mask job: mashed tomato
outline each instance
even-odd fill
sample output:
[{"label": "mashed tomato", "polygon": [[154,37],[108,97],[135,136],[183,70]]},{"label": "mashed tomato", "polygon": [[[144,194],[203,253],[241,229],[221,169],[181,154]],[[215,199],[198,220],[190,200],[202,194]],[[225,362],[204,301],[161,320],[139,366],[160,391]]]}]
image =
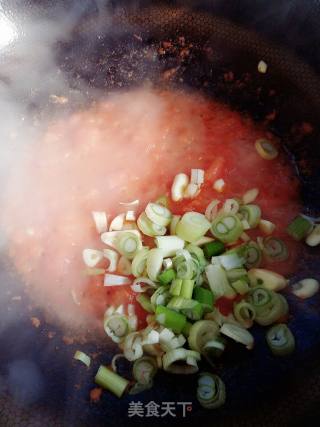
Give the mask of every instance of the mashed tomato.
[{"label": "mashed tomato", "polygon": [[[92,325],[101,325],[101,316],[107,304],[125,303],[134,299],[129,287],[114,290],[103,288],[101,278],[89,278],[83,274],[82,249],[87,248],[99,248],[103,246],[95,230],[91,215],[91,210],[105,210],[111,217],[124,210],[120,203],[139,199],[141,211],[147,202],[169,192],[174,176],[179,172],[190,173],[191,168],[205,169],[205,183],[198,198],[170,204],[174,214],[192,210],[203,211],[213,198],[222,199],[240,196],[249,189],[257,187],[260,191],[257,201],[263,212],[263,218],[273,221],[277,227],[275,234],[282,237],[284,227],[299,210],[298,185],[288,161],[283,154],[271,162],[260,158],[254,147],[255,139],[268,136],[266,131],[256,126],[248,119],[222,105],[197,95],[177,92],[159,92],[143,89],[113,96],[87,110],[51,124],[43,136],[29,147],[26,158],[21,161],[8,179],[2,221],[8,237],[8,251],[13,264],[20,275],[34,301],[58,320],[70,327],[88,328]],[[291,272],[295,250],[289,241],[291,257],[286,263],[273,264],[272,269],[284,273]],[[225,191],[220,194],[213,191],[212,184],[218,177],[226,181]]]}]

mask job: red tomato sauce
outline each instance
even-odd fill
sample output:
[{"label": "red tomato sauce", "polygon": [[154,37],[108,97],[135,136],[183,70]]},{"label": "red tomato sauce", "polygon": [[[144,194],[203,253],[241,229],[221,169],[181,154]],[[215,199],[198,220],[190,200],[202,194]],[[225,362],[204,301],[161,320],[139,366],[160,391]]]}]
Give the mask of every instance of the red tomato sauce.
[{"label": "red tomato sauce", "polygon": [[[283,153],[273,161],[262,160],[254,148],[255,139],[266,137],[273,139],[265,130],[227,107],[197,95],[177,92],[159,92],[142,89],[113,96],[85,111],[81,111],[63,120],[50,124],[44,135],[26,150],[9,179],[1,219],[8,238],[8,252],[14,265],[35,303],[68,327],[86,328],[101,324],[102,315],[107,305],[125,304],[134,300],[130,287],[104,288],[101,277],[92,279],[83,274],[82,249],[87,248],[103,248],[94,227],[90,211],[103,209],[111,217],[124,210],[120,203],[140,199],[139,211],[143,210],[146,204],[164,194],[170,195],[170,189],[174,176],[181,172],[190,174],[191,167],[205,169],[205,182],[197,198],[169,204],[173,213],[180,214],[191,210],[203,212],[212,199],[217,198],[222,201],[227,198],[240,197],[250,188],[259,188],[259,194],[256,201],[262,209],[262,217],[276,223],[274,235],[286,239],[290,255],[287,261],[264,266],[288,275],[294,266],[297,244],[286,236],[284,228],[299,211],[298,182],[294,175],[292,167]],[[223,177],[226,184],[223,193],[217,193],[212,187],[215,180]],[[254,230],[247,233],[254,238],[263,233]],[[142,322],[146,313],[136,304]]]}]

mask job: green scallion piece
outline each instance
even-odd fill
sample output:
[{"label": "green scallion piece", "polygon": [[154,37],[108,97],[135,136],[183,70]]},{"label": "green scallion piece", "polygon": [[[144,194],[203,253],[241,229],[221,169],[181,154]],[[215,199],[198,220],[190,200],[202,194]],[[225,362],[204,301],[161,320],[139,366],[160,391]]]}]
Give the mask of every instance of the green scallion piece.
[{"label": "green scallion piece", "polygon": [[120,398],[123,394],[128,386],[129,381],[102,365],[101,364],[95,377],[95,382],[100,386],[110,391],[118,397]]},{"label": "green scallion piece", "polygon": [[184,328],[186,324],[186,316],[173,310],[161,305],[156,306],[156,319],[158,323],[170,329],[174,332],[178,334],[181,333]]},{"label": "green scallion piece", "polygon": [[278,324],[270,328],[266,335],[266,339],[269,347],[274,355],[279,356],[285,356],[290,354],[294,351],[295,345],[295,340],[293,335],[291,331],[286,324]]},{"label": "green scallion piece", "polygon": [[186,337],[188,337],[189,336],[192,325],[193,324],[187,321],[184,328],[183,327],[182,334]]},{"label": "green scallion piece", "polygon": [[245,253],[244,251],[245,260],[245,264],[246,268],[251,269],[249,268],[257,267],[260,265],[262,258],[261,250],[259,246],[256,242],[248,242],[245,247]]},{"label": "green scallion piece", "polygon": [[242,218],[248,222],[251,228],[253,228],[257,227],[261,218],[261,210],[259,206],[257,205],[252,204],[248,204],[240,207],[239,213],[242,217]]},{"label": "green scallion piece", "polygon": [[136,298],[136,299],[145,311],[150,312],[148,313],[153,313],[154,311],[153,305],[151,303],[150,298],[145,295],[141,293]]},{"label": "green scallion piece", "polygon": [[202,304],[204,311],[205,312],[212,311],[214,301],[214,297],[212,292],[209,290],[202,287],[195,287],[193,293],[193,299],[197,301]]},{"label": "green scallion piece", "polygon": [[183,280],[181,279],[174,279],[171,284],[169,293],[174,296],[179,296],[181,291]]},{"label": "green scallion piece", "polygon": [[216,375],[205,373],[200,375],[198,382],[197,394],[197,398],[201,406],[207,409],[215,409],[221,406],[225,403],[226,397],[225,385],[221,379]]},{"label": "green scallion piece", "polygon": [[249,290],[249,286],[247,281],[243,279],[239,279],[237,280],[232,282],[231,285],[236,292],[241,295],[245,295]]},{"label": "green scallion piece", "polygon": [[288,225],[287,229],[287,233],[291,236],[296,240],[299,241],[305,238],[311,231],[313,227],[313,225],[312,221],[300,215],[299,215]]},{"label": "green scallion piece", "polygon": [[165,270],[158,275],[158,278],[157,278],[161,285],[167,285],[171,283],[176,277],[176,273],[174,269],[172,268]]},{"label": "green scallion piece", "polygon": [[155,311],[155,309],[157,305],[166,305],[169,300],[170,300],[171,296],[169,290],[169,286],[160,286],[160,287],[156,289],[154,293],[152,295],[150,300],[153,307]]},{"label": "green scallion piece", "polygon": [[271,261],[285,261],[288,257],[288,250],[286,244],[281,239],[272,236],[265,238],[263,241],[263,252],[266,257]]},{"label": "green scallion piece", "polygon": [[203,310],[202,305],[198,302],[194,300],[184,298],[179,296],[180,297],[173,297],[167,305],[170,309],[178,311],[184,314],[188,319],[193,320],[198,320],[202,318],[203,314]]},{"label": "green scallion piece", "polygon": [[243,232],[243,227],[241,222],[237,215],[230,214],[226,214],[218,215],[214,220],[211,227],[211,231],[212,235],[224,243],[232,243],[238,240]]},{"label": "green scallion piece", "polygon": [[212,258],[210,257],[216,256],[222,254],[225,250],[225,244],[219,241],[213,241],[208,243],[203,246],[203,250],[205,257],[209,260]]},{"label": "green scallion piece", "polygon": [[182,285],[181,289],[180,296],[187,299],[191,299],[192,297],[193,290],[194,286],[194,280],[186,279],[182,281]]},{"label": "green scallion piece", "polygon": [[248,282],[248,277],[246,269],[242,268],[236,268],[226,271],[227,277],[228,279],[231,283],[240,279],[244,279],[243,280]]}]

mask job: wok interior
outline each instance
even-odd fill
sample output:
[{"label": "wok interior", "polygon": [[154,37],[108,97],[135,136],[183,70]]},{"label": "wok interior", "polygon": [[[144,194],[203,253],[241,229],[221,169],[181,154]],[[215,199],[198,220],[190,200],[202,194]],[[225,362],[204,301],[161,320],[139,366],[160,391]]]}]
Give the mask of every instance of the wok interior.
[{"label": "wok interior", "polygon": [[[275,112],[275,119],[267,122],[270,129],[280,137],[296,163],[302,186],[302,195],[306,212],[317,215],[320,209],[318,122],[320,117],[320,87],[318,78],[311,68],[288,51],[266,42],[262,36],[235,25],[229,21],[206,12],[183,8],[171,8],[163,6],[127,9],[120,7],[116,9],[109,28],[102,38],[93,38],[98,11],[86,11],[76,23],[72,38],[57,43],[57,62],[69,79],[71,88],[81,87],[81,81],[89,82],[89,87],[102,89],[107,92],[134,87],[149,79],[157,86],[185,87],[198,90],[250,115],[256,120],[264,121],[269,114]],[[237,354],[237,368],[231,359],[226,361],[226,380],[235,384],[230,394],[230,405],[222,414],[229,417],[231,423],[241,414],[263,425],[277,424],[277,406],[282,404],[284,419],[290,420],[294,411],[297,416],[311,405],[310,395],[315,399],[311,376],[318,368],[312,360],[319,345],[316,337],[310,334],[311,345],[286,366],[269,364],[264,376],[264,384],[260,383],[265,355],[258,351],[255,362],[260,364],[255,371],[247,354]],[[27,409],[18,409],[2,394],[1,399],[7,409],[3,413],[3,422],[28,417],[30,425],[34,425],[40,414],[58,426],[63,418],[70,425],[77,425],[79,413],[91,425],[99,425],[104,416],[115,413],[119,419],[130,398],[120,401],[112,400],[113,407],[97,408],[83,404],[87,391],[86,382],[90,383],[92,378],[81,371],[67,367],[71,352],[64,348],[57,359],[54,346],[59,345],[60,334],[50,345],[32,329],[20,333],[21,324],[24,320],[24,313],[19,313],[10,328],[2,333],[3,344],[10,349],[4,360],[24,351],[32,357],[37,354],[51,384],[50,397],[38,406],[31,406]],[[175,392],[175,400],[186,401],[191,398],[196,381],[184,378],[176,384],[175,378],[160,377],[158,386],[152,395],[146,394],[144,401],[168,399],[169,390]],[[182,36],[190,49],[189,56],[181,60],[181,48],[161,59],[152,57],[164,40],[179,45]],[[310,251],[299,267],[299,275],[317,276],[317,260],[320,252]],[[296,325],[301,334],[311,320],[313,307],[306,307],[306,314],[300,318],[301,325]],[[303,379],[296,369],[301,360],[309,365],[310,375]],[[259,75],[256,70],[257,64],[262,58],[268,63],[269,69],[267,75]],[[314,129],[314,134],[305,135],[300,132],[303,122],[310,123]],[[296,372],[295,389],[290,391],[285,376]],[[78,392],[74,392],[73,384],[80,376],[83,386]],[[7,286],[16,286],[16,278],[4,277]],[[168,81],[162,77],[167,70],[176,70]],[[257,409],[252,410],[252,404],[263,397],[262,405]],[[278,374],[278,391],[274,391],[272,382]],[[267,379],[271,365],[274,370],[270,380]],[[189,420],[206,415],[197,412]],[[14,343],[20,336],[23,343],[19,345]],[[110,25],[110,11],[105,15]],[[95,94],[94,90],[89,96],[88,103]],[[267,421],[263,415],[266,410],[269,416]],[[234,79],[226,78],[231,71]],[[299,317],[301,308],[294,309]],[[46,356],[39,356],[45,348]],[[99,21],[103,15],[99,9]],[[30,341],[35,343],[31,350]],[[101,61],[102,56],[109,60]]]}]

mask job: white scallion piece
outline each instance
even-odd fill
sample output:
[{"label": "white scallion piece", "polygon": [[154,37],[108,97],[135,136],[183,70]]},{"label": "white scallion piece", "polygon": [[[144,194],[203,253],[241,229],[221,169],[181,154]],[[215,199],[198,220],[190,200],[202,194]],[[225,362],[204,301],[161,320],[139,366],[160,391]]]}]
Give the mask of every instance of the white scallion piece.
[{"label": "white scallion piece", "polygon": [[224,323],[221,328],[220,330],[221,334],[225,335],[234,340],[245,345],[248,349],[252,349],[254,344],[254,339],[251,333],[245,329],[240,327],[233,324]]},{"label": "white scallion piece", "polygon": [[99,250],[91,249],[84,249],[82,254],[83,256],[83,260],[86,266],[89,267],[95,267],[103,258],[103,252]]},{"label": "white scallion piece", "polygon": [[185,191],[189,183],[189,178],[186,174],[182,173],[180,173],[175,176],[171,189],[171,196],[173,201],[179,201],[183,199]]},{"label": "white scallion piece", "polygon": [[319,282],[316,280],[311,278],[308,278],[301,280],[293,285],[292,286],[292,293],[298,297],[302,299],[310,298],[311,297],[315,295],[319,290]]},{"label": "white scallion piece", "polygon": [[111,274],[105,274],[104,279],[104,286],[108,287],[109,286],[119,286],[128,285],[131,283],[131,279],[127,278],[129,277],[119,275]]},{"label": "white scallion piece", "polygon": [[117,249],[116,244],[117,238],[122,234],[127,233],[129,232],[134,234],[138,237],[141,238],[141,235],[139,231],[137,230],[132,230],[128,231],[112,231],[106,232],[101,234],[101,238],[102,242],[111,247],[115,249]]},{"label": "white scallion piece", "polygon": [[121,256],[118,263],[117,268],[118,272],[121,274],[128,276],[132,274],[132,265],[129,259],[128,260],[125,256]]},{"label": "white scallion piece", "polygon": [[84,364],[89,368],[91,363],[91,359],[88,355],[81,351],[77,350],[74,355],[73,358],[76,360],[80,361]]},{"label": "white scallion piece", "polygon": [[132,222],[136,221],[136,215],[135,211],[131,210],[130,210],[126,212],[125,220],[128,221]]},{"label": "white scallion piece", "polygon": [[146,277],[139,277],[135,279],[132,284],[131,287],[132,290],[138,293],[146,292],[148,289],[152,288],[156,288],[156,286],[155,282],[150,279]]},{"label": "white scallion piece", "polygon": [[146,207],[145,212],[150,221],[151,221],[155,224],[162,227],[166,227],[170,222],[172,217],[171,213],[165,206],[155,203],[149,203]]},{"label": "white scallion piece", "polygon": [[200,187],[197,185],[193,183],[189,183],[184,193],[184,198],[193,198],[197,196],[200,190]]},{"label": "white scallion piece", "polygon": [[213,185],[213,189],[217,191],[218,192],[223,192],[225,185],[225,181],[221,178],[217,180],[216,180]]},{"label": "white scallion piece", "polygon": [[108,219],[106,213],[102,211],[93,211],[92,214],[93,220],[94,220],[97,232],[100,234],[108,230]]},{"label": "white scallion piece", "polygon": [[249,204],[253,202],[257,197],[259,193],[259,190],[256,188],[254,188],[249,190],[243,195],[242,200],[244,204]]},{"label": "white scallion piece", "polygon": [[176,236],[159,236],[155,237],[155,242],[157,247],[162,250],[163,254],[163,257],[167,257],[174,256],[178,250],[183,249],[185,244],[184,240]]},{"label": "white scallion piece", "polygon": [[181,217],[181,215],[173,215],[170,225],[170,235],[174,235],[177,233],[175,233],[177,225]]},{"label": "white scallion piece", "polygon": [[247,242],[251,240],[250,236],[246,233],[244,232],[240,235],[240,239],[245,242]]},{"label": "white scallion piece", "polygon": [[317,246],[320,244],[320,225],[316,225],[309,235],[306,239],[306,243],[310,246],[312,247]]},{"label": "white scallion piece", "polygon": [[265,234],[272,234],[275,229],[275,224],[270,221],[262,219],[260,219],[258,226],[261,231]]},{"label": "white scallion piece", "polygon": [[140,202],[137,198],[136,200],[129,202],[120,202],[120,205],[133,209],[134,208],[136,209],[138,206]]},{"label": "white scallion piece", "polygon": [[142,342],[142,345],[154,344],[158,344],[160,339],[160,335],[158,331],[154,330],[151,330],[147,335]]},{"label": "white scallion piece", "polygon": [[205,211],[205,215],[208,220],[211,221],[215,218],[218,212],[218,206],[220,203],[220,201],[216,199],[213,199],[207,207]]},{"label": "white scallion piece", "polygon": [[203,237],[199,239],[192,243],[193,245],[198,246],[202,246],[213,241],[214,239],[212,237],[204,236]]},{"label": "white scallion piece", "polygon": [[157,277],[159,274],[161,270],[163,261],[164,258],[162,249],[156,248],[154,248],[149,251],[147,259],[147,273],[149,277],[152,281],[157,281]]},{"label": "white scallion piece", "polygon": [[115,251],[111,249],[103,249],[103,256],[109,260],[109,265],[106,270],[109,272],[113,272],[116,271],[119,257],[119,254]]},{"label": "white scallion piece", "polygon": [[169,269],[173,267],[173,262],[171,258],[167,258],[163,260],[163,268],[165,269]]},{"label": "white scallion piece", "polygon": [[200,187],[204,182],[204,170],[202,169],[191,169],[191,183],[196,185]]},{"label": "white scallion piece", "polygon": [[225,203],[224,201],[223,210],[226,214],[227,213],[237,214],[239,210],[239,204],[237,200],[233,199],[226,199]]},{"label": "white scallion piece", "polygon": [[123,228],[124,223],[126,214],[124,213],[122,213],[118,215],[111,221],[109,229],[110,233],[112,231],[121,231]]},{"label": "white scallion piece", "polygon": [[268,66],[266,62],[262,60],[260,60],[257,66],[258,72],[263,74],[267,73]]}]

